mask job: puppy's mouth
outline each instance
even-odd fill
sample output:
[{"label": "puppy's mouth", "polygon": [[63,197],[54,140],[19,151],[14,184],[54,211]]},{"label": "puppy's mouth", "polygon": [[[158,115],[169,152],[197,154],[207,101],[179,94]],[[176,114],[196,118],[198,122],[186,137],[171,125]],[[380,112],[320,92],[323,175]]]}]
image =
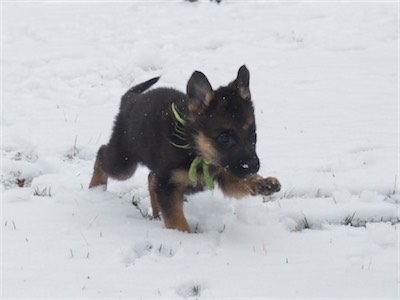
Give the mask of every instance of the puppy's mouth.
[{"label": "puppy's mouth", "polygon": [[246,163],[240,163],[236,165],[227,164],[223,166],[224,170],[234,176],[240,178],[246,178],[251,176],[257,173],[259,169],[259,165],[258,161],[252,164]]}]

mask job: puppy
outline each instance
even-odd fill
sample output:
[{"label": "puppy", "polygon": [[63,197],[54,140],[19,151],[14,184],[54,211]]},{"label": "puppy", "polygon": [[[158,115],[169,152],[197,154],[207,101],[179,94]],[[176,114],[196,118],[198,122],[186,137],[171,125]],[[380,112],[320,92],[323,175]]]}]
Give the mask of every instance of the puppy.
[{"label": "puppy", "polygon": [[256,128],[253,105],[249,88],[249,70],[243,65],[238,71],[237,78],[227,85],[214,90],[203,73],[195,71],[188,81],[186,94],[170,88],[158,88],[144,92],[158,81],[159,77],[151,79],[131,88],[122,96],[119,113],[116,117],[112,135],[108,144],[100,147],[94,167],[94,172],[89,188],[107,184],[108,177],[120,180],[125,180],[133,175],[139,163],[149,167],[148,186],[154,218],[158,218],[161,214],[166,227],[186,232],[191,231],[183,213],[184,195],[214,187],[214,182],[218,184],[224,194],[231,197],[238,198],[248,195],[269,195],[280,190],[281,186],[278,180],[272,177],[264,178],[257,174],[260,164],[256,152]]}]

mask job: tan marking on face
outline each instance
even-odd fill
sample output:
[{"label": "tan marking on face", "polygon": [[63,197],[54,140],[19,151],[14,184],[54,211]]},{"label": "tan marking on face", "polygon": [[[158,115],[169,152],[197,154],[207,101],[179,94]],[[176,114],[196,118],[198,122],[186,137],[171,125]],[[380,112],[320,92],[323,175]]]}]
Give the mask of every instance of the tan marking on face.
[{"label": "tan marking on face", "polygon": [[213,146],[213,141],[203,133],[201,131],[196,137],[195,139],[196,149],[204,159],[208,161],[210,163],[217,166],[220,165],[219,153],[218,152]]}]

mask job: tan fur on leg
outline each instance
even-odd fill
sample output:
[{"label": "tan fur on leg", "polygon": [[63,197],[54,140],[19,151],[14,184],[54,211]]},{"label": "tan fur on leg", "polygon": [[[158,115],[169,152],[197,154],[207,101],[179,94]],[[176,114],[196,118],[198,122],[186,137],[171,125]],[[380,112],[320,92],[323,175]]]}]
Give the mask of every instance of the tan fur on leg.
[{"label": "tan fur on leg", "polygon": [[157,198],[157,195],[155,191],[156,183],[156,178],[155,173],[151,171],[148,176],[148,186],[150,197],[153,215],[153,218],[159,218],[160,216],[160,210]]},{"label": "tan fur on leg", "polygon": [[[91,181],[89,185],[89,188],[95,188],[93,187],[104,185],[106,188],[107,184],[108,177],[107,175],[103,170],[100,164],[98,157],[97,157],[95,162],[94,169],[94,170]],[[100,147],[103,148],[107,147],[108,146],[104,145]]]},{"label": "tan fur on leg", "polygon": [[264,178],[257,174],[255,174],[244,179],[235,177],[231,175],[224,170],[218,173],[218,182],[224,194],[230,197],[239,198],[249,195],[269,195],[279,191],[281,187],[280,183],[276,178],[272,177]]},{"label": "tan fur on leg", "polygon": [[186,219],[185,218],[183,210],[183,192],[179,191],[175,191],[171,197],[168,209],[162,210],[162,214],[166,228],[172,229],[176,229],[183,232],[190,232],[190,229]]}]

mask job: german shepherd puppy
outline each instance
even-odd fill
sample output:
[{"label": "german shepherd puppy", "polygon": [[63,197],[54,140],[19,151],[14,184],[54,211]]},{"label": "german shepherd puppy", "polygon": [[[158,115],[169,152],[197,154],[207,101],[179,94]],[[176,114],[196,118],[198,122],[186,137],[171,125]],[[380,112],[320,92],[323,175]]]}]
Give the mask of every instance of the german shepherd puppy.
[{"label": "german shepherd puppy", "polygon": [[124,181],[133,175],[139,162],[149,168],[148,183],[153,215],[157,219],[161,213],[166,227],[186,232],[191,231],[183,213],[184,195],[202,190],[206,188],[212,189],[216,181],[225,195],[238,198],[248,195],[269,195],[280,190],[281,186],[278,180],[272,177],[264,178],[257,174],[260,164],[256,152],[256,125],[249,87],[249,71],[244,65],[239,69],[236,80],[214,91],[205,75],[198,71],[194,72],[188,82],[186,94],[171,88],[158,88],[144,92],[158,81],[159,77],[151,79],[131,88],[122,96],[119,113],[116,117],[112,135],[108,144],[100,147],[94,167],[94,173],[89,187],[106,186],[108,177]]}]

